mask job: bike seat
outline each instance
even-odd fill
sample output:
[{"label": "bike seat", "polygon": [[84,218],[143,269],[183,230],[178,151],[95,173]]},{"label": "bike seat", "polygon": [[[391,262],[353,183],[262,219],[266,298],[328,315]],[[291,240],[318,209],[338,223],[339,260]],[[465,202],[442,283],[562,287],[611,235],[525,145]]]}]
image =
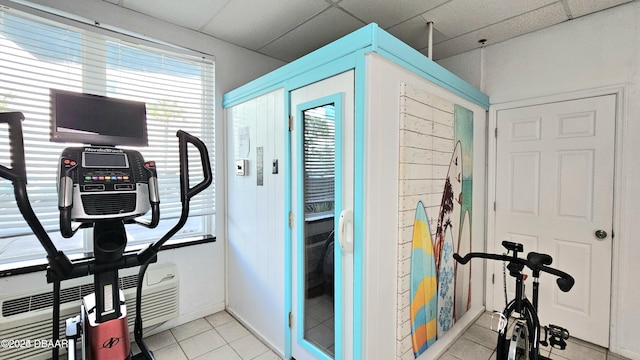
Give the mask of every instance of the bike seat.
[{"label": "bike seat", "polygon": [[551,256],[546,254],[542,254],[534,252],[530,252],[527,256],[527,260],[533,264],[536,268],[539,265],[551,265],[553,260]]}]

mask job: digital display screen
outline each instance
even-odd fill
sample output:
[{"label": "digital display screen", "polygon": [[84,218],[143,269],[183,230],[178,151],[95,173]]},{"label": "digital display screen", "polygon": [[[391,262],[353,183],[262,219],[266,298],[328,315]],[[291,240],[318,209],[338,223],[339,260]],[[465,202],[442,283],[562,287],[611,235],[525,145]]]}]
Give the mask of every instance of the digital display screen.
[{"label": "digital display screen", "polygon": [[51,133],[50,140],[57,142],[74,142],[95,145],[113,145],[148,146],[147,131],[146,106],[144,102],[131,101],[109,97],[51,89]]},{"label": "digital display screen", "polygon": [[127,168],[128,166],[127,156],[123,153],[99,153],[83,152],[83,167],[104,168]]}]

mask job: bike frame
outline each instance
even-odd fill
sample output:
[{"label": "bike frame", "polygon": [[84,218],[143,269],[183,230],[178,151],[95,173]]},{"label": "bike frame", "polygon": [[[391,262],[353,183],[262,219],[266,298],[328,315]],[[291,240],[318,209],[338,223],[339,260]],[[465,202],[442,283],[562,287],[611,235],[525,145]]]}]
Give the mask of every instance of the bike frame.
[{"label": "bike frame", "polygon": [[[510,319],[511,315],[516,312],[520,315],[520,319],[524,320],[528,329],[529,340],[532,344],[529,355],[530,360],[539,360],[540,323],[537,314],[538,292],[538,282],[536,277],[534,281],[533,292],[533,303],[527,298],[524,292],[524,281],[523,276],[520,272],[520,276],[516,278],[516,297],[510,301],[503,311],[503,315],[506,319]],[[499,332],[496,356],[496,360],[507,360],[508,356],[507,349],[507,325]]]},{"label": "bike frame", "polygon": [[[481,258],[508,262],[507,268],[510,275],[516,279],[516,291],[515,298],[508,303],[502,313],[507,322],[499,331],[496,360],[507,360],[508,354],[506,334],[510,317],[516,311],[519,315],[521,320],[525,322],[528,331],[529,351],[529,360],[539,360],[540,330],[540,322],[537,314],[539,287],[539,276],[542,271],[559,277],[556,281],[561,291],[566,292],[572,288],[575,281],[569,274],[546,266],[551,264],[552,258],[548,255],[531,252],[527,255],[527,259],[517,257],[519,252],[524,252],[521,244],[503,241],[503,245],[507,250],[512,252],[511,256],[504,254],[470,253],[462,257],[457,253],[453,255],[454,259],[464,265],[472,258]],[[534,280],[532,297],[533,303],[526,297],[524,289],[524,277],[523,270],[525,266],[532,270],[532,276]]]}]

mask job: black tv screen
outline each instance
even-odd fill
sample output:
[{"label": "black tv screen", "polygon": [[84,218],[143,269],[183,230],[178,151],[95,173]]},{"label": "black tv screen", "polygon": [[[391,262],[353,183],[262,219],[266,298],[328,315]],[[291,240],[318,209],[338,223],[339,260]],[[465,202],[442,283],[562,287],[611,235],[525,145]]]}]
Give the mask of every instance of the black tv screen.
[{"label": "black tv screen", "polygon": [[51,99],[51,133],[50,140],[56,142],[65,142],[113,146],[117,145],[148,146],[146,115],[146,107],[144,102],[130,101],[102,96],[52,89],[50,93]]}]

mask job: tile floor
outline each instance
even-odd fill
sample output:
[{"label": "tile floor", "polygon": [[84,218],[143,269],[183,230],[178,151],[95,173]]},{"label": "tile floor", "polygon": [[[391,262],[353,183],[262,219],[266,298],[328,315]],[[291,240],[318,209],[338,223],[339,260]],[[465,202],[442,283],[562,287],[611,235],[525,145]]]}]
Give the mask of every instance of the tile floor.
[{"label": "tile floor", "polygon": [[[148,337],[145,341],[158,360],[282,360],[279,356],[262,343],[230,315],[223,311]],[[488,360],[495,359],[495,349],[496,333],[491,330],[491,313],[485,313],[471,326],[463,334],[448,350],[439,360]],[[607,349],[575,339],[570,338],[567,347],[564,351],[547,348],[541,350],[542,355],[558,360],[624,360],[625,358],[609,353]],[[373,360],[387,360],[385,359],[369,359]]]},{"label": "tile floor", "polygon": [[[495,351],[495,345],[497,338],[497,333],[491,330],[491,313],[483,313],[475,323],[466,330],[463,334],[448,350],[439,360],[490,360],[496,358]],[[563,350],[547,347],[540,350],[540,354],[546,357],[556,360],[622,360],[627,359],[608,352],[607,349],[576,339],[570,338],[567,342],[567,348]]]},{"label": "tile floor", "polygon": [[[145,338],[145,342],[152,352],[157,360],[278,360],[282,359],[253,335],[229,314],[223,311]],[[134,353],[138,350],[134,344]]]}]

